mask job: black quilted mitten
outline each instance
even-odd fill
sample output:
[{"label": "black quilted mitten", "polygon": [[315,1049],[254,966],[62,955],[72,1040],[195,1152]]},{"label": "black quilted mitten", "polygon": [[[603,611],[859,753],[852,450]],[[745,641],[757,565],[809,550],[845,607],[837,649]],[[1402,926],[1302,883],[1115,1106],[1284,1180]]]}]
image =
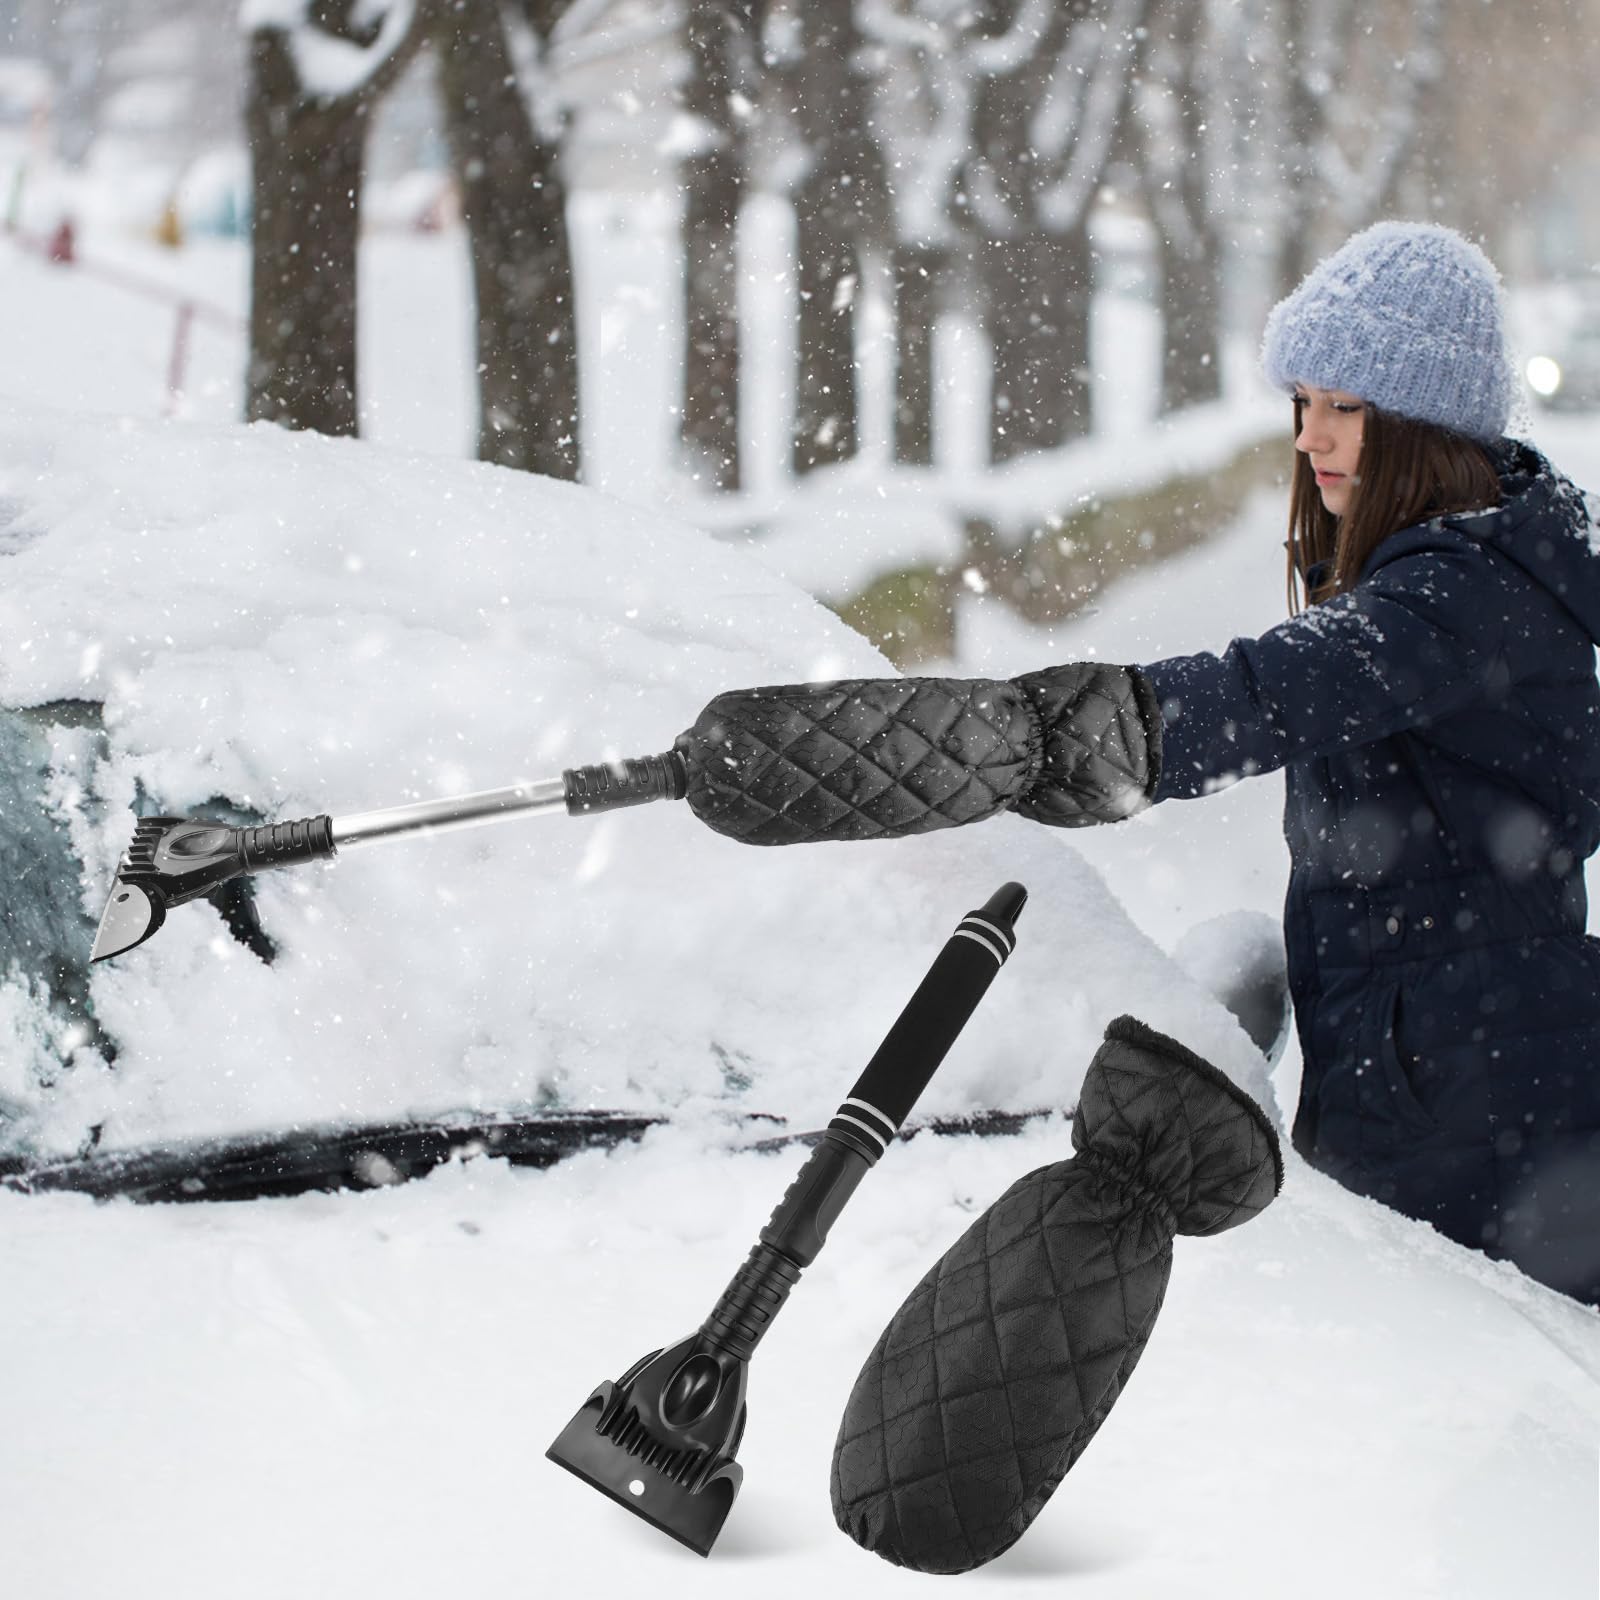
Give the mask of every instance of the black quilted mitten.
[{"label": "black quilted mitten", "polygon": [[687,771],[687,798],[696,815],[717,831],[753,845],[895,837],[970,823],[1012,807],[1036,820],[1068,827],[1118,819],[1142,808],[1157,782],[1159,717],[1151,687],[1135,669],[1086,662],[1007,680],[926,678],[862,680],[749,689],[718,695],[674,744]]},{"label": "black quilted mitten", "polygon": [[1050,825],[1075,827],[1116,821],[1143,809],[1158,779],[1161,714],[1153,686],[1137,669],[1084,661],[1028,674],[1011,681],[1028,697],[1046,731],[1041,768],[1015,804],[1019,814]]},{"label": "black quilted mitten", "polygon": [[966,1571],[999,1555],[1021,1536],[1099,1428],[1145,1348],[1168,1283],[1174,1234],[1214,1234],[1248,1220],[1268,1205],[1282,1186],[1282,1164],[1276,1133],[1255,1102],[1208,1062],[1129,1015],[1112,1021],[1088,1071],[1072,1126],[1073,1158],[1033,1171],[1010,1187],[925,1276],[892,1319],[863,1367],[846,1406],[834,1455],[832,1497],[836,1521],[857,1543],[896,1564],[939,1574]]}]

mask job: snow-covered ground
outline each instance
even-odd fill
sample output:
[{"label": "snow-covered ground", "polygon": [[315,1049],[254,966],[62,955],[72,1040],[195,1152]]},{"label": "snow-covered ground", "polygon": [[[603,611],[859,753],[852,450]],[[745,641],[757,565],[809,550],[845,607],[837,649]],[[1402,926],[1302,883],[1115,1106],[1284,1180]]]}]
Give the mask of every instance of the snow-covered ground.
[{"label": "snow-covered ground", "polygon": [[[919,1140],[894,1150],[864,1184],[753,1361],[744,1488],[717,1546],[704,1562],[542,1459],[593,1385],[700,1323],[788,1182],[798,1155],[714,1155],[682,1133],[530,1175],[481,1161],[394,1191],[180,1210],[0,1195],[6,1442],[0,1497],[8,1592],[60,1600],[156,1600],[226,1589],[240,1598],[516,1592],[551,1596],[905,1594],[934,1585],[863,1553],[833,1528],[827,1492],[832,1442],[851,1382],[880,1329],[928,1265],[1014,1177],[1067,1151],[1060,1126],[1012,1140]],[[1222,1600],[1233,1595],[1588,1600],[1596,1586],[1596,1318],[1290,1163],[1284,1195],[1258,1222],[1214,1240],[1179,1240],[1169,1296],[1140,1368],[1095,1441],[1023,1541],[961,1590],[995,1597],[1031,1583],[1099,1600]]]},{"label": "snow-covered ground", "polygon": [[[1011,1139],[919,1139],[895,1149],[863,1185],[754,1361],[743,1495],[704,1563],[547,1463],[542,1452],[596,1382],[700,1322],[801,1160],[741,1148],[718,1112],[749,1105],[813,1125],[828,1115],[957,918],[1007,876],[1031,887],[1017,950],[923,1105],[1070,1105],[1104,1023],[1127,1009],[1215,1060],[1282,1117],[1298,1071],[1292,1044],[1273,1092],[1242,1033],[1167,954],[1199,921],[1241,907],[1275,914],[1282,889],[1281,780],[1269,776],[1114,827],[1059,835],[1013,820],[894,845],[747,851],[704,832],[682,808],[538,821],[353,851],[335,867],[261,880],[261,914],[284,952],[270,969],[231,944],[208,906],[181,907],[151,944],[95,971],[96,1004],[125,1047],[114,1074],[88,1060],[48,1095],[8,1056],[5,1089],[41,1142],[67,1143],[93,1119],[113,1143],[330,1116],[540,1102],[673,1106],[682,1120],[634,1147],[526,1173],[480,1159],[390,1192],[176,1209],[0,1193],[1,1561],[5,1592],[57,1600],[228,1592],[248,1597],[517,1589],[549,1595],[882,1593],[931,1584],[862,1553],[831,1526],[826,1481],[837,1416],[876,1333],[937,1254],[1016,1176],[1069,1150],[1059,1118]],[[713,692],[746,683],[886,670],[873,652],[759,558],[622,501],[448,458],[227,426],[233,402],[167,425],[121,396],[146,318],[100,318],[30,261],[0,255],[11,348],[0,370],[0,501],[7,510],[0,606],[0,704],[86,696],[105,704],[109,757],[71,729],[57,736],[57,796],[87,863],[82,900],[97,911],[137,781],[178,809],[221,791],[274,815],[364,809],[661,748]],[[1600,1317],[1327,1182],[1288,1154],[1285,1193],[1257,1222],[1215,1239],[1179,1240],[1168,1301],[1141,1367],[1097,1439],[1020,1545],[962,1587],[993,1595],[1030,1580],[1109,1600],[1259,1595],[1591,1599],[1600,1580]],[[1282,615],[1282,508],[1263,496],[1215,543],[1109,589],[1094,614],[1046,634],[978,596],[965,609],[961,670],[1006,673],[1085,653],[1127,661],[1218,645]],[[1600,485],[1600,428],[1586,417],[1539,429],[1559,464]],[[434,445],[452,427],[448,384],[392,387],[396,416],[434,406]]]}]

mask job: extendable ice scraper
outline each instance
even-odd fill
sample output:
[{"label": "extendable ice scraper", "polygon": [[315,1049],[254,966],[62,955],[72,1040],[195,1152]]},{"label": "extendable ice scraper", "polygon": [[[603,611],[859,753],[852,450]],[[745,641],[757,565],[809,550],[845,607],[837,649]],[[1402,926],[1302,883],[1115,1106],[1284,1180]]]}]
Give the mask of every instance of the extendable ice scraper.
[{"label": "extendable ice scraper", "polygon": [[248,828],[168,816],[141,818],[122,860],[92,948],[91,961],[100,961],[136,947],[160,929],[170,908],[206,894],[232,878],[272,868],[326,859],[352,846],[406,834],[439,831],[512,817],[562,810],[574,815],[684,796],[686,775],[680,756],[667,755],[567,770],[562,776],[448,799],[422,802],[335,818],[327,815]]},{"label": "extendable ice scraper", "polygon": [[[1074,664],[1013,680],[914,678],[763,687],[717,695],[665,754],[568,770],[559,778],[344,817],[324,816],[245,828],[168,816],[142,819],[121,865],[91,953],[97,961],[133,948],[159,929],[168,910],[238,875],[322,858],[372,840],[542,812],[590,813],[663,799],[685,799],[698,819],[717,832],[754,845],[897,838],[970,823],[1008,809],[1058,827],[1121,817],[1142,804],[1154,772],[1145,740],[1144,711],[1112,667]],[[1102,815],[1090,803],[1102,791],[1111,796]]]},{"label": "extendable ice scraper", "polygon": [[734,1459],[745,1428],[747,1367],[752,1353],[862,1178],[882,1154],[1014,947],[1014,923],[1027,898],[1022,885],[1008,882],[979,909],[963,919],[829,1124],[760,1234],[757,1243],[698,1331],[643,1358],[615,1382],[602,1382],[546,1452],[549,1458],[702,1556],[710,1552],[742,1483],[742,1469]]}]

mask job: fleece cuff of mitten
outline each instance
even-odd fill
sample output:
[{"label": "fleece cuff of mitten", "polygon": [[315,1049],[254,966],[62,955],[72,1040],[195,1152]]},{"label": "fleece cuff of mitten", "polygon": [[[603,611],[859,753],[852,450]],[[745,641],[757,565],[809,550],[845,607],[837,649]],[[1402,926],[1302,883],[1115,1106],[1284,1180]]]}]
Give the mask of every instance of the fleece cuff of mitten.
[{"label": "fleece cuff of mitten", "polygon": [[1126,1014],[1111,1021],[1083,1083],[1072,1131],[1074,1150],[1115,1167],[1160,1196],[1170,1209],[1177,1232],[1194,1235],[1224,1232],[1263,1210],[1283,1187],[1283,1163],[1277,1134],[1261,1107],[1223,1072],[1177,1040]]}]

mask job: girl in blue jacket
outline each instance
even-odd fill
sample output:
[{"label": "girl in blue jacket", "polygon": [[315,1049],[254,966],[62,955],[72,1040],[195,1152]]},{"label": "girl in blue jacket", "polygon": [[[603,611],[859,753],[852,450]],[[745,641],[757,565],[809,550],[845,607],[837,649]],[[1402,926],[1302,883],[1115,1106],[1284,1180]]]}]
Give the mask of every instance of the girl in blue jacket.
[{"label": "girl in blue jacket", "polygon": [[1271,314],[1262,348],[1267,377],[1294,397],[1297,458],[1291,498],[1288,585],[1303,584],[1311,605],[1258,639],[1139,667],[1160,709],[1160,771],[1148,799],[1190,798],[1229,778],[1284,767],[1290,870],[1284,936],[1304,1069],[1292,1139],[1303,1156],[1341,1181],[1580,1298],[1600,1305],[1600,942],[1586,935],[1585,861],[1600,845],[1600,550],[1583,497],[1532,448],[1503,437],[1514,390],[1495,271],[1476,246],[1443,227],[1385,222],[1353,237]]},{"label": "girl in blue jacket", "polygon": [[1266,373],[1293,401],[1296,458],[1288,546],[1289,620],[1222,650],[1124,667],[1078,662],[1003,683],[889,680],[747,692],[713,701],[694,736],[720,752],[689,779],[689,801],[710,825],[752,843],[895,836],[970,821],[1004,808],[1065,827],[1115,821],[1151,803],[1195,798],[1237,779],[1284,768],[1290,870],[1283,931],[1304,1071],[1292,1140],[1307,1161],[1342,1182],[1574,1296],[1600,1306],[1600,940],[1586,936],[1585,862],[1600,845],[1600,546],[1582,495],[1529,446],[1504,437],[1515,388],[1496,271],[1474,244],[1435,224],[1381,223],[1351,238],[1271,313],[1262,346]]}]

